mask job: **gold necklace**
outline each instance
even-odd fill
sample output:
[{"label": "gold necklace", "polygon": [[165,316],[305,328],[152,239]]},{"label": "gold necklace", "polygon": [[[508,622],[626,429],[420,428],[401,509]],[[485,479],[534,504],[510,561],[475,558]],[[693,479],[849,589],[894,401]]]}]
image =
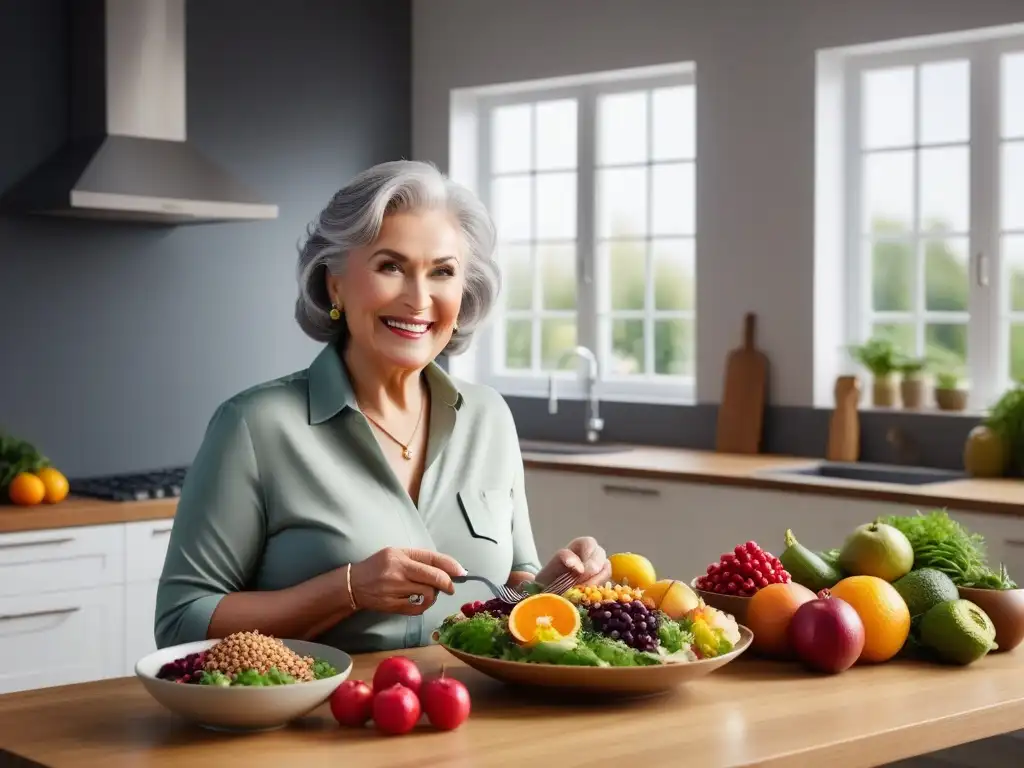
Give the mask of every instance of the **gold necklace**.
[{"label": "gold necklace", "polygon": [[402,448],[402,457],[406,460],[411,460],[413,456],[409,446],[414,440],[421,422],[424,409],[422,401],[421,403],[418,419],[408,443],[403,443],[377,421],[367,414],[364,409],[363,415],[375,425],[382,432]]}]

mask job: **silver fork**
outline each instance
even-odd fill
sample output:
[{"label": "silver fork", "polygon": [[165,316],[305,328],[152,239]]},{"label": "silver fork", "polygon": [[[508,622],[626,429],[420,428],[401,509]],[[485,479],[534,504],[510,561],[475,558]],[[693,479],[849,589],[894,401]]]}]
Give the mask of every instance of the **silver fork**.
[{"label": "silver fork", "polygon": [[470,581],[474,581],[482,583],[489,589],[494,596],[503,602],[513,605],[524,599],[527,595],[511,588],[506,585],[497,585],[485,577],[479,576],[466,575],[455,577],[451,580],[455,583],[465,583]]},{"label": "silver fork", "polygon": [[545,587],[541,592],[563,595],[578,584],[578,577],[570,572],[566,572]]}]

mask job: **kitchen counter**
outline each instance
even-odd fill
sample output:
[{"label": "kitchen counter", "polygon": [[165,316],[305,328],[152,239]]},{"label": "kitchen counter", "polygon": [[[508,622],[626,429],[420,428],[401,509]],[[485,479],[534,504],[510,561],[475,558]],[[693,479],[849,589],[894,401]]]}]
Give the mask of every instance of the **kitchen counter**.
[{"label": "kitchen counter", "polygon": [[[948,508],[1024,517],[1024,481],[1015,479],[966,479],[916,486],[844,481],[836,478],[765,475],[768,470],[800,467],[813,463],[817,459],[766,455],[747,456],[674,448],[635,446],[621,446],[629,449],[612,453],[566,455],[523,451],[524,464],[529,468],[677,481],[901,503],[929,508]],[[57,505],[44,505],[28,508],[0,505],[0,534],[27,531],[173,518],[176,505],[175,498],[137,502],[113,502],[73,497]]]},{"label": "kitchen counter", "polygon": [[523,451],[524,463],[529,468],[720,485],[901,503],[929,508],[951,508],[1024,517],[1024,481],[1017,479],[963,479],[912,486],[794,475],[786,476],[762,474],[766,471],[807,466],[821,460],[812,458],[759,455],[737,455],[673,448],[634,446],[622,446],[629,449],[618,452],[569,455]]},{"label": "kitchen counter", "polygon": [[[795,666],[744,658],[669,695],[630,702],[560,701],[543,694],[516,693],[468,668],[437,647],[410,650],[426,675],[436,674],[442,663],[470,688],[474,709],[469,721],[453,733],[436,732],[424,725],[405,737],[382,737],[372,730],[339,729],[326,706],[286,729],[243,737],[214,733],[189,725],[158,705],[133,677],[0,696],[0,746],[52,768],[103,768],[131,764],[159,768],[188,764],[221,768],[293,765],[413,767],[429,756],[429,765],[458,767],[539,765],[580,766],[634,762],[648,766],[670,766],[693,760],[705,767],[828,765],[832,768],[873,766],[1016,730],[1024,723],[1024,651],[992,655],[971,667],[957,668],[901,662],[855,668],[839,676],[809,675]],[[353,677],[369,680],[381,654],[357,657]]]}]

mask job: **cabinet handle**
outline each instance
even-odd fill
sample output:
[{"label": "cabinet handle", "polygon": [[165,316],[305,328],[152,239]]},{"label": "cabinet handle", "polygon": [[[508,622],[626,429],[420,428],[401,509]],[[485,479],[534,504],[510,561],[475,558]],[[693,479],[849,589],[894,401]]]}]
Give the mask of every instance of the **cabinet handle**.
[{"label": "cabinet handle", "polygon": [[14,542],[8,542],[0,543],[0,549],[8,549],[34,546],[55,545],[74,541],[74,537],[61,537],[63,538],[42,539]]},{"label": "cabinet handle", "polygon": [[160,528],[154,528],[151,533],[152,536],[156,536],[170,533],[173,527],[162,527]]},{"label": "cabinet handle", "polygon": [[0,621],[4,621],[36,617],[70,614],[80,610],[78,606],[72,607],[27,612],[12,614],[0,615]]},{"label": "cabinet handle", "polygon": [[612,484],[605,484],[602,486],[605,493],[611,495],[617,494],[626,495],[648,496],[653,497],[660,496],[660,490],[655,488],[650,488],[638,486],[632,486]]},{"label": "cabinet handle", "polygon": [[1004,544],[1011,547],[1024,547],[1024,540],[1012,539],[1007,539],[1009,540],[1004,540]]}]

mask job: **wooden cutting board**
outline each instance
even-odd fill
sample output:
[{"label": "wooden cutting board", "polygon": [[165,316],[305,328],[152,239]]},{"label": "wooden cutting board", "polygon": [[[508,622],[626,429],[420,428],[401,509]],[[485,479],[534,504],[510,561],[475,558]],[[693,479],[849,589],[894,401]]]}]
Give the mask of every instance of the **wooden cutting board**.
[{"label": "wooden cutting board", "polygon": [[755,348],[756,316],[752,313],[747,313],[744,320],[743,345],[729,353],[726,363],[723,397],[718,413],[716,441],[716,450],[720,452],[743,454],[758,454],[761,445],[768,372],[768,360],[764,353]]}]

